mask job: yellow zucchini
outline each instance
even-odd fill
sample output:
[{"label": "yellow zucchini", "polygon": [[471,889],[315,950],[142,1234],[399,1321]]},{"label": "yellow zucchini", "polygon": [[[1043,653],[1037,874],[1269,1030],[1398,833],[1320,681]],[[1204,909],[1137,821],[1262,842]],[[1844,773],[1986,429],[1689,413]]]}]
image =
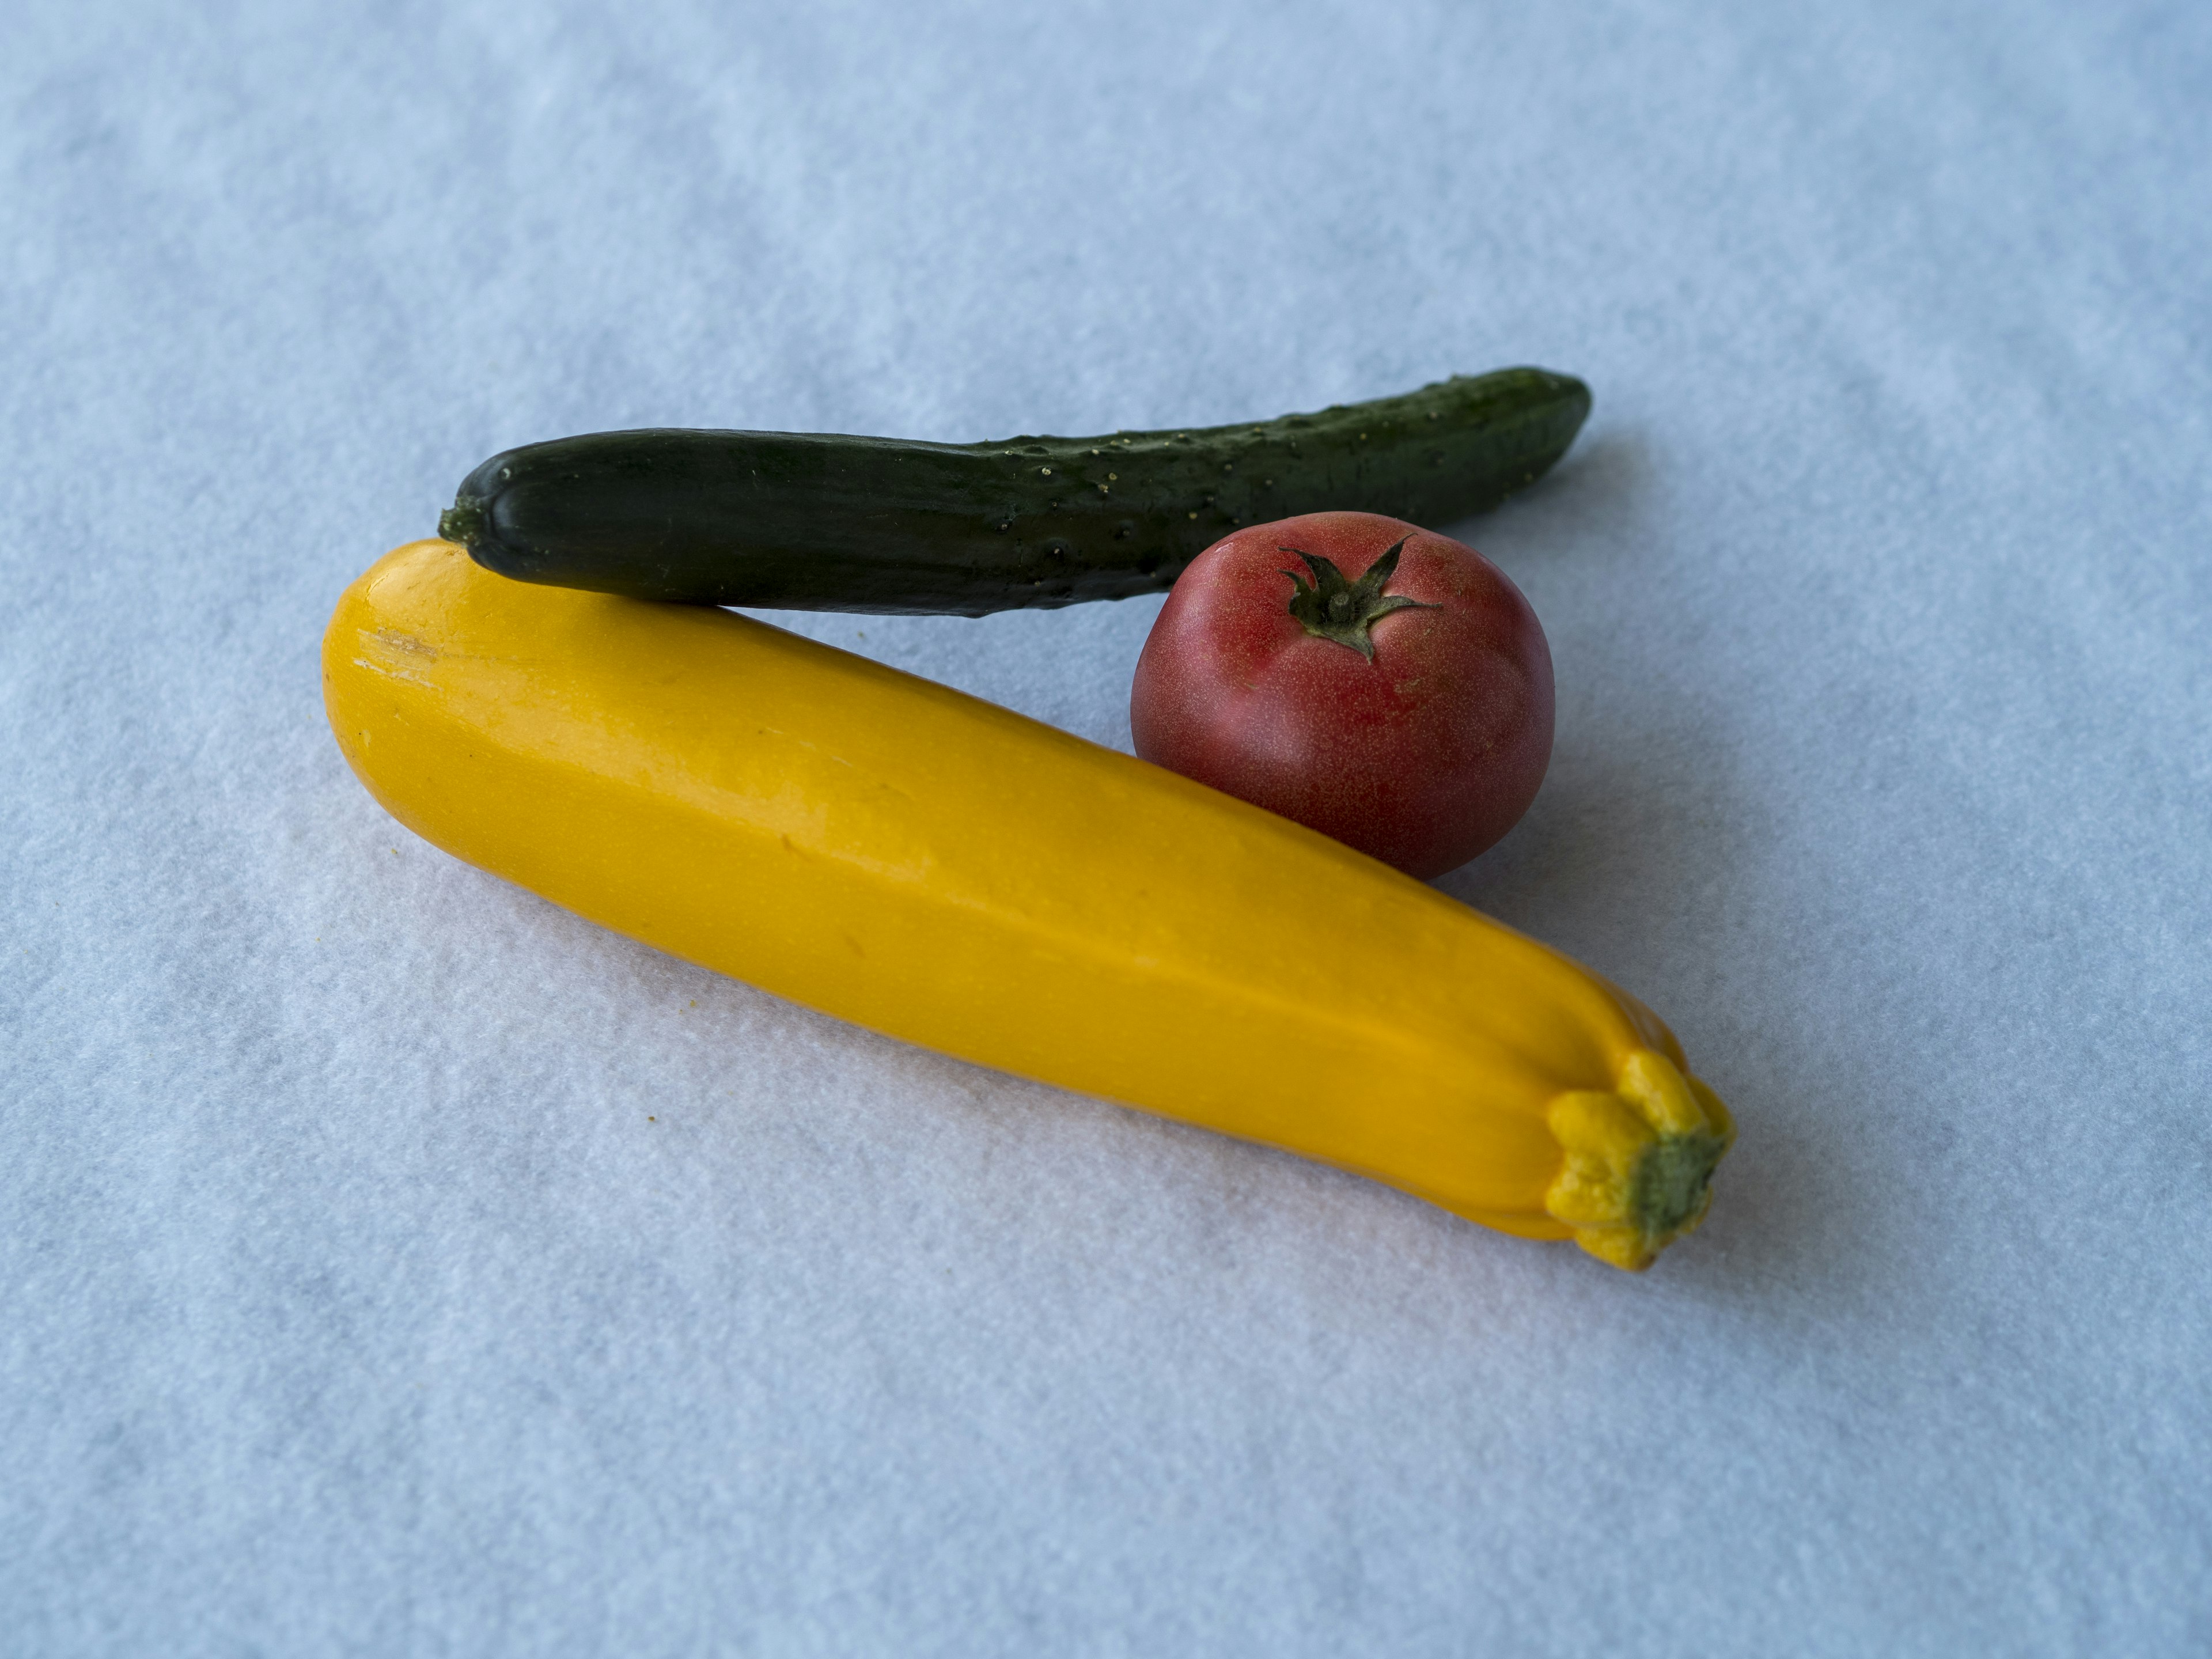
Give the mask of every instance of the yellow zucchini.
[{"label": "yellow zucchini", "polygon": [[370,792],[401,822],[442,848],[610,928],[818,1010],[965,1059],[1322,1159],[1408,1190],[1478,1223],[1528,1237],[1569,1237],[1615,1266],[1640,1267],[1705,1213],[1710,1175],[1734,1133],[1722,1102],[1689,1073],[1673,1034],[1636,1000],[1543,945],[1319,835],[1167,772],[961,693],[733,614],[507,580],[436,540],[396,549],[346,591],[324,641],[325,706],[341,750]]}]

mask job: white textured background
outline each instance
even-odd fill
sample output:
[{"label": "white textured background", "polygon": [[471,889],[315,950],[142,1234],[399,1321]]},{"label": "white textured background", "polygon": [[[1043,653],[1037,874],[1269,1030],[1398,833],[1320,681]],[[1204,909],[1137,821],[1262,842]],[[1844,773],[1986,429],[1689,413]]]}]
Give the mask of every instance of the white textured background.
[{"label": "white textured background", "polygon": [[[125,5],[16,0],[0,21],[0,1649],[13,1653],[2204,1654],[2212,1630],[2212,8],[2146,4],[1420,4]],[[1563,701],[1553,776],[1516,835],[1445,886],[1615,975],[1667,1014],[1743,1125],[1709,1226],[1643,1279],[1473,1228],[1365,1182],[880,1041],[605,934],[411,840],[350,779],[322,724],[315,652],[337,592],[496,448],[599,427],[693,423],[975,438],[1261,417],[1523,361],[1586,376],[1597,413],[1547,485],[1462,532],[1510,569],[1547,624]],[[1152,601],[1032,616],[801,624],[1114,744]]]}]

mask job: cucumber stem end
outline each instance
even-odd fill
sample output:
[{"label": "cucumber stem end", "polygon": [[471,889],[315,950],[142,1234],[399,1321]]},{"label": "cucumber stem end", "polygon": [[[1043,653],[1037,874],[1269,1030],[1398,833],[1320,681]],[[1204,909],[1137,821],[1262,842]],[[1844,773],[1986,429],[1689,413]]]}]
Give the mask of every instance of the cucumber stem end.
[{"label": "cucumber stem end", "polygon": [[484,516],[481,502],[464,496],[457,500],[455,506],[441,513],[437,532],[439,538],[471,547],[484,530]]}]

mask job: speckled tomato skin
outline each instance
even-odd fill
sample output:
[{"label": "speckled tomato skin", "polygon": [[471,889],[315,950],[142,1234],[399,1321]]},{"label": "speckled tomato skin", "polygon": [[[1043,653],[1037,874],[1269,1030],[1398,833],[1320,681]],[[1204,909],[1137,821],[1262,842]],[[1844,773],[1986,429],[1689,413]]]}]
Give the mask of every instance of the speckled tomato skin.
[{"label": "speckled tomato skin", "polygon": [[[1534,799],[1548,764],[1555,718],[1549,647],[1533,608],[1504,573],[1467,545],[1390,517],[1349,512],[1311,514],[1240,530],[1206,550],[1179,577],[1148,638],[1136,669],[1130,709],[1135,748],[1139,757],[1312,828],[1424,880],[1459,866],[1501,839]],[[1401,538],[1408,538],[1387,590],[1438,607],[1394,611],[1374,623],[1372,662],[1351,647],[1309,635],[1288,610],[1294,586],[1286,570],[1305,568],[1285,547],[1329,558],[1352,580]]]}]

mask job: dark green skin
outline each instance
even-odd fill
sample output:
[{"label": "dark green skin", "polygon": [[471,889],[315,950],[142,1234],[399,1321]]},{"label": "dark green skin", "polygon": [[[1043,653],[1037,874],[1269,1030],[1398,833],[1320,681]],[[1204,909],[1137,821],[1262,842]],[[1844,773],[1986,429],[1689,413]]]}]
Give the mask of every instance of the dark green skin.
[{"label": "dark green skin", "polygon": [[1167,589],[1189,560],[1237,526],[1324,510],[1363,510],[1436,526],[1467,518],[1537,478],[1565,452],[1589,410],[1589,391],[1580,380],[1530,368],[1439,381],[1410,394],[1255,424],[1086,439],[1030,438],[965,446],[821,434],[647,429],[585,435],[526,446],[491,458],[468,477],[439,528],[487,568],[512,578],[657,600],[869,613],[969,615],[1127,597]]}]

